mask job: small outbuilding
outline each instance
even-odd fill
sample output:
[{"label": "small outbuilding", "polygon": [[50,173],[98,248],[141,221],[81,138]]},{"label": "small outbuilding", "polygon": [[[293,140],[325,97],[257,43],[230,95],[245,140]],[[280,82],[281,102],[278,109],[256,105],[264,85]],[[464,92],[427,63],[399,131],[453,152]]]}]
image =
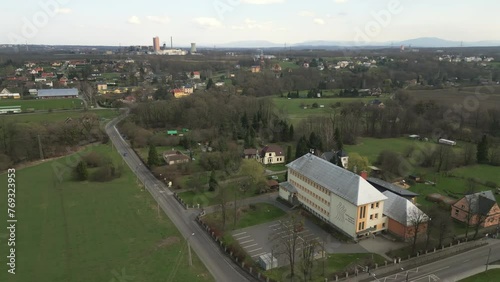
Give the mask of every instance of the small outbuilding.
[{"label": "small outbuilding", "polygon": [[258,261],[259,266],[261,266],[264,270],[268,270],[279,267],[278,266],[278,260],[270,253],[266,253],[266,254],[259,256]]}]

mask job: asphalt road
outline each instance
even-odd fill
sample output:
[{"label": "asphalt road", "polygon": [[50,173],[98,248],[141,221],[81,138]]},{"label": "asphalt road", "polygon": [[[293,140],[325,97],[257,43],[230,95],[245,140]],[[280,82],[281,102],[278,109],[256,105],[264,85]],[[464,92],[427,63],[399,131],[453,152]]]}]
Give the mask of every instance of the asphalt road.
[{"label": "asphalt road", "polygon": [[[438,281],[457,281],[475,273],[471,273],[470,271],[481,267],[484,272],[490,249],[491,248],[489,263],[500,260],[500,240],[490,239],[490,244],[476,249],[425,265],[417,268],[401,270],[399,273],[385,277],[377,277],[372,281],[413,281],[417,282]],[[406,275],[408,272],[408,280]]]},{"label": "asphalt road", "polygon": [[120,117],[113,120],[106,125],[105,129],[111,141],[128,165],[145,186],[150,193],[177,228],[185,239],[188,240],[193,250],[204,264],[216,281],[227,282],[256,281],[242,270],[221,252],[217,245],[199,225],[195,221],[198,212],[195,210],[185,210],[177,201],[173,196],[173,193],[160,181],[155,178],[135,153],[121,136],[115,126],[123,117]]}]

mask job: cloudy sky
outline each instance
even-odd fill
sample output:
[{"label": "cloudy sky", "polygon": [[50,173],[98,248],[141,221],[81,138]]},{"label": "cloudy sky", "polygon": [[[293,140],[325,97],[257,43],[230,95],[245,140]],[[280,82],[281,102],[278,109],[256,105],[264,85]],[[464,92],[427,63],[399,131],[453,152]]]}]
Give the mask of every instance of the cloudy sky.
[{"label": "cloudy sky", "polygon": [[1,9],[9,13],[3,13],[0,28],[0,44],[30,43],[34,44],[97,45],[152,45],[152,37],[159,36],[161,43],[169,41],[170,36],[174,36],[174,46],[186,46],[191,42],[210,46],[229,42],[253,40],[264,40],[282,44],[290,44],[313,40],[346,41],[360,40],[377,42],[405,40],[420,37],[439,37],[444,39],[462,41],[500,40],[500,18],[498,14],[500,1],[494,0],[311,0],[151,0],[136,1],[110,0],[24,0],[3,2]]}]

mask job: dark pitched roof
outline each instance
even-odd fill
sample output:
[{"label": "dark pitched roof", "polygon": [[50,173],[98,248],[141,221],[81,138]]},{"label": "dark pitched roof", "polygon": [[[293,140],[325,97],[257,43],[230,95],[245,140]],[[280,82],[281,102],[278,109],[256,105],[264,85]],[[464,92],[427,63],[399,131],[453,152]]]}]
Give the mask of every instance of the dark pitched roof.
[{"label": "dark pitched roof", "polygon": [[466,201],[470,204],[470,206],[469,210],[474,214],[476,214],[487,215],[493,206],[497,203],[496,200],[495,196],[493,195],[492,191],[483,191],[481,192],[480,192],[468,195],[465,196]]},{"label": "dark pitched roof", "polygon": [[249,149],[245,149],[244,151],[244,155],[256,155],[258,154],[258,150],[256,149],[251,148]]},{"label": "dark pitched roof", "polygon": [[380,190],[390,191],[398,195],[405,197],[413,197],[418,196],[418,194],[407,190],[400,187],[391,183],[387,182],[377,178],[376,178],[371,177],[367,178],[367,181],[380,191]]},{"label": "dark pitched roof", "polygon": [[261,152],[261,155],[266,155],[264,154],[273,152],[277,155],[279,156],[283,156],[284,155],[283,150],[280,146],[276,145],[268,145],[263,148]]}]

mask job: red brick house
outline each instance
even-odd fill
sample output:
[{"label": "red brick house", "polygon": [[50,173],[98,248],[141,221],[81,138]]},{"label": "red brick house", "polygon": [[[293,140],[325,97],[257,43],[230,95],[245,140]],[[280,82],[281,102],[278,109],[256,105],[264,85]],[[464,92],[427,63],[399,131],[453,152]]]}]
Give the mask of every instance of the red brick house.
[{"label": "red brick house", "polygon": [[475,225],[479,222],[481,227],[488,227],[500,224],[500,209],[492,192],[493,191],[484,191],[478,193],[467,195],[452,205],[451,213],[451,217],[461,222],[467,223],[467,219],[469,225]]},{"label": "red brick house", "polygon": [[384,216],[387,217],[387,231],[396,236],[404,240],[407,240],[413,238],[415,234],[415,230],[418,222],[418,234],[424,234],[426,233],[429,217],[410,201],[389,191],[382,192],[387,198],[384,204]]}]

